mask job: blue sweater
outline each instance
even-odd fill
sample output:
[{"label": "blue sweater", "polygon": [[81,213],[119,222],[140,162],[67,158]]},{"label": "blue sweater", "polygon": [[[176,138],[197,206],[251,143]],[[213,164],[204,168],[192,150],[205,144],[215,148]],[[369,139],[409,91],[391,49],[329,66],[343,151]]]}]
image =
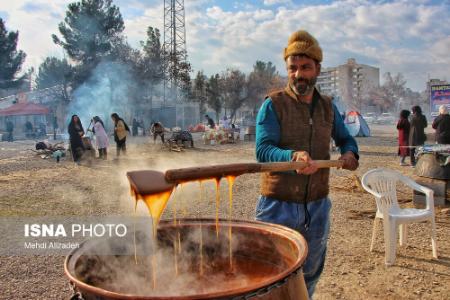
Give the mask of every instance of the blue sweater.
[{"label": "blue sweater", "polygon": [[[278,147],[281,138],[279,121],[271,99],[267,98],[259,110],[256,121],[256,157],[259,162],[291,161],[292,154],[296,150],[290,149],[283,149]],[[332,137],[339,148],[342,154],[348,151],[353,152],[358,159],[358,147],[354,138],[350,135],[336,106],[333,103],[334,116],[332,132]]]}]

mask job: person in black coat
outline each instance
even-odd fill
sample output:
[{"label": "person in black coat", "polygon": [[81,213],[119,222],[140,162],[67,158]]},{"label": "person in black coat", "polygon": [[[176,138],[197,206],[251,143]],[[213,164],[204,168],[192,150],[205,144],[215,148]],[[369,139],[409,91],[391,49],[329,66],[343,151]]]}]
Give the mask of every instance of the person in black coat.
[{"label": "person in black coat", "polygon": [[8,142],[13,142],[13,137],[14,125],[13,123],[9,118],[6,123],[6,130],[8,134],[7,139]]},{"label": "person in black coat", "polygon": [[79,163],[85,149],[84,146],[82,139],[85,133],[83,127],[79,118],[77,115],[73,115],[69,124],[68,129],[68,134],[69,132],[71,150],[74,162]]},{"label": "person in black coat", "polygon": [[450,116],[448,112],[447,108],[445,105],[441,105],[439,109],[439,116],[435,118],[434,122],[433,120],[432,128],[436,130],[435,135],[437,144],[450,144]]},{"label": "person in black coat", "polygon": [[[411,146],[420,146],[424,144],[426,140],[425,129],[428,126],[426,117],[422,113],[421,106],[415,106],[411,108],[413,113],[410,123],[409,144]],[[415,166],[416,162],[415,157],[415,147],[411,147],[410,152],[411,166]]]}]

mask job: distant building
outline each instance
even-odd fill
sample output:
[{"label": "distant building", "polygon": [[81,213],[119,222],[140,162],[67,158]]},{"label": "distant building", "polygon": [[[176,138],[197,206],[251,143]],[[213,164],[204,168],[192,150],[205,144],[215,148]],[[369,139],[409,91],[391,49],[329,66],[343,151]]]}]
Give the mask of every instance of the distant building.
[{"label": "distant building", "polygon": [[363,64],[358,64],[355,59],[351,58],[346,62],[348,63],[335,67],[323,68],[318,78],[317,85],[321,92],[327,95],[340,97],[347,108],[353,110],[364,111],[363,103],[365,102],[364,99],[368,97],[368,94],[371,89],[380,86],[380,79],[379,68]]}]

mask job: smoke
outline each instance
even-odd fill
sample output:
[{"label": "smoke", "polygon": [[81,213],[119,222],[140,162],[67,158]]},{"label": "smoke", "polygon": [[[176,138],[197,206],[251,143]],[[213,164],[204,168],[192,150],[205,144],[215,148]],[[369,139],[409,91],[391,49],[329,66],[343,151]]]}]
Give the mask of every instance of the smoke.
[{"label": "smoke", "polygon": [[130,95],[133,94],[132,89],[135,85],[136,80],[134,80],[132,72],[127,65],[117,62],[100,62],[92,72],[91,76],[80,86],[73,92],[73,100],[69,106],[67,119],[69,120],[72,114],[78,114],[85,130],[93,116],[99,116],[104,122],[106,128],[112,129],[110,117],[111,113],[116,112],[129,123],[133,113],[133,107]]}]

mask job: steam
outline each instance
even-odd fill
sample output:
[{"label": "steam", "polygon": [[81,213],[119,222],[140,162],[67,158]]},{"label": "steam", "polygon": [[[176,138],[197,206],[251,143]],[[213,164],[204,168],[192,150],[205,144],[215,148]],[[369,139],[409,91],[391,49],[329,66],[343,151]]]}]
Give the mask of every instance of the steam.
[{"label": "steam", "polygon": [[[228,254],[227,227],[223,226],[217,239],[213,223],[204,224],[201,231],[198,222],[196,226],[164,227],[158,237],[158,246],[152,245],[152,254],[139,256],[137,265],[133,256],[110,256],[82,255],[76,265],[75,275],[82,281],[101,288],[119,293],[146,296],[181,296],[228,291],[232,289],[244,288],[249,285],[264,281],[277,274],[287,266],[276,246],[282,241],[271,240],[266,236],[257,233],[251,234],[236,230],[233,246],[233,252],[237,254],[235,259],[234,269],[229,268]],[[199,243],[201,233],[203,238],[204,276],[200,276]],[[181,236],[181,252],[175,257],[173,242],[177,235],[178,231]],[[176,274],[174,264],[176,258],[178,263],[178,274]],[[106,245],[95,245],[96,249],[101,247]],[[152,287],[155,279],[156,288]]]}]

